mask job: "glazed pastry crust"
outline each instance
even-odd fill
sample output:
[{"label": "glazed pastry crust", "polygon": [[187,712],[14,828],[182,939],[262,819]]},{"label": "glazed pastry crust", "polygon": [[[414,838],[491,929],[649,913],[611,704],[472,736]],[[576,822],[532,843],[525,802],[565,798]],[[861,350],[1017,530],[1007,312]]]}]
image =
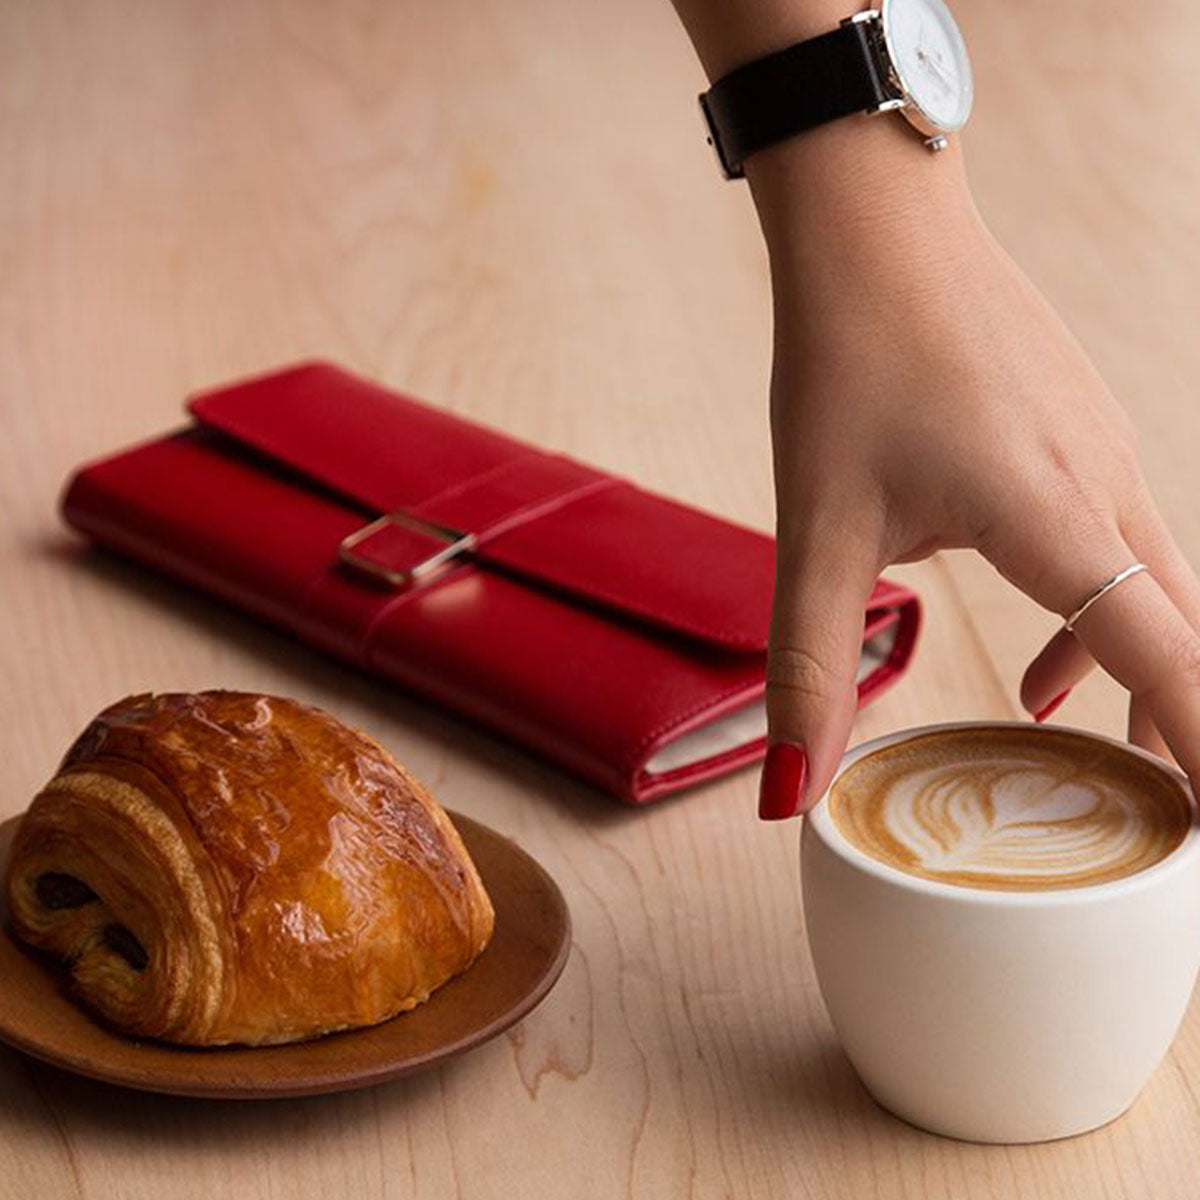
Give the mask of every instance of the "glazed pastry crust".
[{"label": "glazed pastry crust", "polygon": [[282,698],[229,692],[132,696],[99,714],[68,752],[58,772],[35,799],[14,839],[7,886],[15,934],[68,963],[79,998],[127,1033],[196,1045],[286,1042],[381,1021],[425,1001],[433,990],[470,965],[490,939],[495,915],[480,878],[450,820],[425,789],[378,744],[320,711]]}]

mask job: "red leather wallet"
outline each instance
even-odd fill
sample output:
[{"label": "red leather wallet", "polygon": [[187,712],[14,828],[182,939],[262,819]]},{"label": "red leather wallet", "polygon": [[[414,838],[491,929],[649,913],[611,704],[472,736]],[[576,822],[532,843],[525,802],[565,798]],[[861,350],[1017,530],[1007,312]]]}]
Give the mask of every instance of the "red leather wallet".
[{"label": "red leather wallet", "polygon": [[[196,396],[189,402],[192,426],[84,467],[71,480],[62,505],[67,522],[92,539],[248,610],[311,643],[475,719],[628,801],[647,801],[752,762],[765,750],[764,669],[774,565],[773,540],[659,496],[564,456],[547,452],[321,363],[301,365]],[[911,592],[881,579],[866,611],[860,703],[894,680],[909,660],[919,624],[919,602]]]}]

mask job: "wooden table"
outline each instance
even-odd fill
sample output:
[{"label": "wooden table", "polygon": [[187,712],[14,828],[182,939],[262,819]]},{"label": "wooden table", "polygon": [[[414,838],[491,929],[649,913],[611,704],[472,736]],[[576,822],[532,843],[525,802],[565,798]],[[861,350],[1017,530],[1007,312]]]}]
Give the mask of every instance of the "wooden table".
[{"label": "wooden table", "polygon": [[[1194,1197],[1200,1194],[1200,1010],[1194,1006],[1170,1057],[1129,1116],[1092,1136],[1029,1148],[985,1148],[928,1137],[881,1113],[862,1091],[831,1035],[802,935],[795,822],[766,826],[755,819],[755,771],[645,811],[625,811],[522,753],[160,580],[86,553],[58,524],[55,493],[73,463],[172,426],[188,390],[304,356],[321,355],[763,529],[772,522],[764,403],[770,326],[764,256],[745,190],[718,180],[694,110],[701,74],[665,0],[356,0],[344,4],[5,0],[0,5],[0,680],[1,818],[23,808],[73,735],[103,705],[127,692],[224,686],[281,691],[322,704],[383,740],[451,805],[511,834],[553,871],[574,909],[575,945],[560,986],[518,1030],[433,1074],[355,1094],[293,1102],[230,1104],[163,1099],[82,1081],[0,1049],[0,1196],[7,1198],[446,1197],[1026,1198]],[[979,200],[998,234],[1063,312],[1136,418],[1153,487],[1192,560],[1200,561],[1195,488],[1200,291],[1200,94],[1192,83],[1200,14],[1181,0],[1005,5],[956,0],[977,64],[978,113],[965,141]],[[938,719],[1015,716],[1020,669],[1054,624],[967,554],[896,571],[925,595],[929,628],[910,679],[860,718],[856,737]],[[1122,726],[1118,691],[1097,678],[1079,688],[1063,717],[1111,733]]]}]

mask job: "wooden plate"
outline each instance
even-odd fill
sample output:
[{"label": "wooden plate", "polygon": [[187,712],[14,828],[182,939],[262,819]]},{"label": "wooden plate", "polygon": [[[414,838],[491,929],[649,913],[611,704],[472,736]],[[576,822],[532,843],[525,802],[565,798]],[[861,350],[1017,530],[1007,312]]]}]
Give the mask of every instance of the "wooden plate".
[{"label": "wooden plate", "polygon": [[[317,1094],[360,1088],[423,1070],[495,1037],[529,1013],[548,993],[565,965],[570,943],[570,916],[560,889],[539,864],[511,841],[470,818],[451,813],[497,910],[495,931],[489,946],[468,971],[438,989],[424,1005],[382,1024],[301,1043],[272,1047],[195,1049],[129,1038],[103,1026],[68,997],[65,972],[21,947],[10,934],[6,898],[0,900],[0,1041],[56,1066],[97,1079],[147,1091],[211,1098],[266,1098]],[[5,862],[19,817],[0,824],[0,862]]]}]

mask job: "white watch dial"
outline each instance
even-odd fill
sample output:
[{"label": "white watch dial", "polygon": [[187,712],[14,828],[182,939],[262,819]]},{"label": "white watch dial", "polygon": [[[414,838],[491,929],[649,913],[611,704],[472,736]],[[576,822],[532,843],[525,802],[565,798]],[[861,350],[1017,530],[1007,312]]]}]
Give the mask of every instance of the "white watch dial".
[{"label": "white watch dial", "polygon": [[933,131],[955,131],[964,125],[970,113],[973,97],[972,73],[964,41],[955,21],[942,0],[882,0],[883,37],[893,66],[916,117],[923,118]]}]

